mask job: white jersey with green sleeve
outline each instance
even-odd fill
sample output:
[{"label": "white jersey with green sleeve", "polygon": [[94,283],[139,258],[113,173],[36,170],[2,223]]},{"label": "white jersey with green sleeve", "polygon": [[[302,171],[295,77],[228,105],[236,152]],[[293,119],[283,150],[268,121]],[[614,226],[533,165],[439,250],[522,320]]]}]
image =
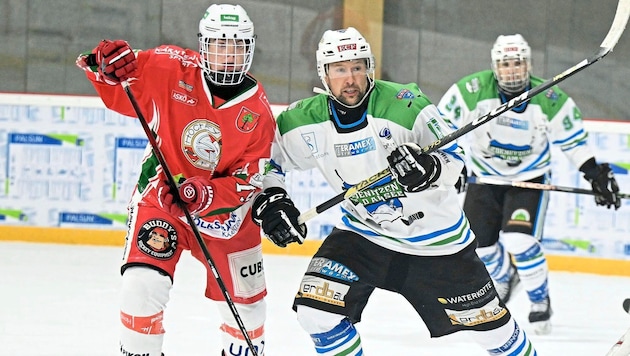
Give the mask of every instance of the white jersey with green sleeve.
[{"label": "white jersey with green sleeve", "polygon": [[[551,145],[556,145],[577,168],[594,155],[586,145],[587,133],[583,128],[581,111],[567,94],[555,85],[545,92],[533,97],[530,101],[503,113],[466,134],[460,142],[465,149],[471,163],[469,169],[478,176],[495,176],[502,179],[524,181],[540,176],[550,171],[551,157]],[[437,106],[446,119],[456,128],[461,127],[501,105],[502,101],[492,70],[486,70],[466,76],[451,86],[443,96]],[[530,84],[534,87],[542,83],[543,79],[532,76]]]},{"label": "white jersey with green sleeve", "polygon": [[[406,142],[414,142],[424,148],[452,131],[433,104],[423,95],[415,84],[404,85],[377,80],[369,98],[367,113],[359,122],[367,119],[367,125],[357,125],[355,129],[341,125],[343,133],[339,133],[333,121],[327,95],[321,94],[296,102],[277,117],[277,129],[272,151],[271,169],[265,177],[264,187],[284,186],[284,171],[318,169],[335,192],[339,193],[375,174],[388,168],[387,156],[396,146]],[[431,188],[421,192],[409,193],[390,175],[340,204],[343,216],[337,227],[355,232],[383,247],[404,253],[416,255],[440,255],[456,253],[474,241],[474,236],[461,209],[454,186],[464,163],[461,148],[454,141],[435,153],[441,161],[441,175]]]}]

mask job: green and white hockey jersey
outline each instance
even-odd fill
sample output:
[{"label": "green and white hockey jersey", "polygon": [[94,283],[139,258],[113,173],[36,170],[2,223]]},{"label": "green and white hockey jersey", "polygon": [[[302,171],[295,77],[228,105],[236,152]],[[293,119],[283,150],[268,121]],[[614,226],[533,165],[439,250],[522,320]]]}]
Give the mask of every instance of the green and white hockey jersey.
[{"label": "green and white hockey jersey", "polygon": [[[408,142],[413,142],[424,148],[452,131],[431,102],[423,95],[415,84],[404,85],[376,80],[367,105],[367,111],[360,121],[352,125],[335,124],[336,118],[329,109],[329,95],[321,94],[296,102],[277,117],[277,129],[272,151],[272,170],[265,176],[264,187],[277,186],[284,187],[284,171],[318,169],[335,192],[340,193],[352,186],[388,168],[387,157],[396,146]],[[404,253],[418,255],[440,255],[456,253],[475,240],[461,208],[454,185],[463,166],[463,151],[454,141],[434,153],[440,159],[442,166],[440,178],[427,190],[416,193],[408,193],[391,175],[365,189],[340,204],[344,216],[336,227],[356,232],[380,246]]]},{"label": "green and white hockey jersey", "polygon": [[[500,179],[524,181],[543,175],[550,171],[551,155],[551,144],[557,145],[573,164],[578,168],[593,155],[586,144],[587,134],[583,128],[581,112],[572,99],[562,90],[555,86],[545,92],[533,97],[530,101],[503,113],[478,127],[463,137],[462,147],[466,148],[466,153],[471,162],[470,169],[478,176],[495,176]],[[439,102],[438,109],[457,129],[500,106],[506,99],[501,97],[492,70],[486,70],[466,76],[450,87]],[[542,83],[543,79],[531,76],[532,88]]]}]

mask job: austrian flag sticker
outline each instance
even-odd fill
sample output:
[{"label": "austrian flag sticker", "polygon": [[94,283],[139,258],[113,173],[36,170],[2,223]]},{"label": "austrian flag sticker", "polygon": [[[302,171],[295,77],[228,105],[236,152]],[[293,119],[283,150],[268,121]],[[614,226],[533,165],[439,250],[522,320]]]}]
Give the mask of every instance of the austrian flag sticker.
[{"label": "austrian flag sticker", "polygon": [[260,114],[255,113],[245,107],[242,107],[236,119],[235,123],[238,130],[245,133],[253,131],[256,126],[257,126],[259,118],[260,118]]}]

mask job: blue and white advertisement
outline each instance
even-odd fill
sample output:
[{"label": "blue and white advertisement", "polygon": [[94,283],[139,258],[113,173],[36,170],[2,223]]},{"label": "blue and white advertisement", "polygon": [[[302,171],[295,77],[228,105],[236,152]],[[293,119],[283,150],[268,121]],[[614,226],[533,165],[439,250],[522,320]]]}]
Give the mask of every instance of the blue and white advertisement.
[{"label": "blue and white advertisement", "polygon": [[[139,174],[139,164],[146,153],[148,142],[138,120],[120,115],[106,109],[97,97],[87,97],[0,94],[0,187],[0,226],[17,226],[86,228],[124,230],[126,225],[126,206]],[[559,192],[550,192],[550,202],[545,224],[543,243],[549,254],[597,257],[630,260],[630,200],[624,200],[620,209],[616,211],[596,206],[592,195]],[[589,141],[598,161],[611,163],[622,193],[630,192],[630,124],[598,121],[586,121],[585,125],[589,133]],[[290,172],[287,176],[289,192],[298,207],[305,211],[333,197],[334,193],[317,171],[305,172]],[[588,184],[560,151],[553,153],[553,185],[590,189]],[[339,208],[332,208],[308,222],[309,239],[318,240],[324,239],[341,216]],[[279,112],[285,106],[274,106],[274,111]]]}]

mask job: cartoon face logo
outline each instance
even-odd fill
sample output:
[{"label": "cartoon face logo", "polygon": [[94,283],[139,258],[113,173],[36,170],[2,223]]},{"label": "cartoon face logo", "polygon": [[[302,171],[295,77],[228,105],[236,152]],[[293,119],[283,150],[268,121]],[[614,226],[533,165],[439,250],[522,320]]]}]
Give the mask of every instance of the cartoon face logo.
[{"label": "cartoon face logo", "polygon": [[168,232],[164,229],[159,227],[157,227],[149,232],[149,237],[147,241],[147,245],[148,245],[156,251],[163,251],[167,249],[170,245],[168,236]]},{"label": "cartoon face logo", "polygon": [[154,219],[144,223],[138,232],[138,236],[136,240],[138,249],[144,253],[154,258],[163,260],[170,259],[174,254],[176,250],[177,240],[177,232],[171,224],[163,220]]},{"label": "cartoon face logo", "polygon": [[213,122],[203,119],[198,119],[189,123],[184,129],[182,135],[182,151],[189,162],[198,168],[211,171],[215,170],[221,156],[222,142],[222,134],[219,125]]}]

